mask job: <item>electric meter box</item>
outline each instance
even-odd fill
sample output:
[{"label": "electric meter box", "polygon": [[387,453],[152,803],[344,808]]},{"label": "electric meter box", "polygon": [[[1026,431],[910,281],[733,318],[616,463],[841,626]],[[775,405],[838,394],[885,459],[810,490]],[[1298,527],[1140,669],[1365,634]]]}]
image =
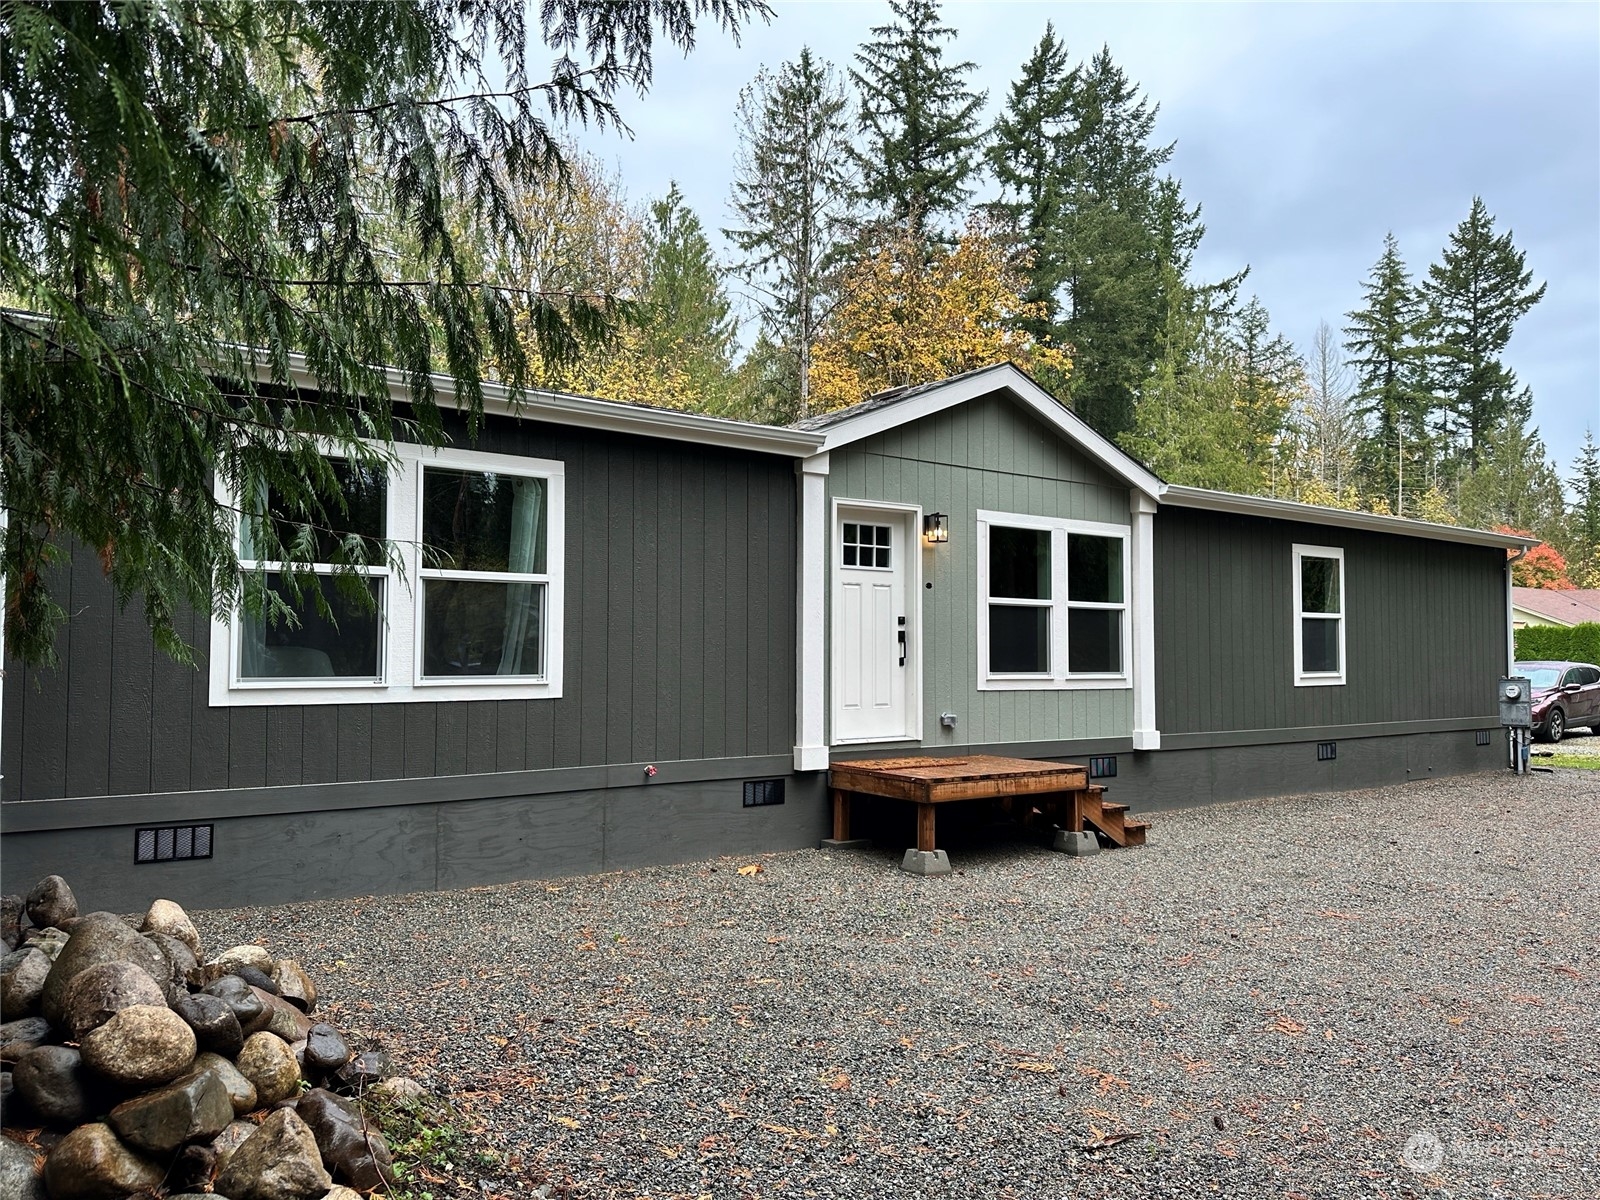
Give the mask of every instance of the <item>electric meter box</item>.
[{"label": "electric meter box", "polygon": [[1499,712],[1502,726],[1514,728],[1531,728],[1532,722],[1531,682],[1525,677],[1505,677],[1500,680],[1497,689]]}]

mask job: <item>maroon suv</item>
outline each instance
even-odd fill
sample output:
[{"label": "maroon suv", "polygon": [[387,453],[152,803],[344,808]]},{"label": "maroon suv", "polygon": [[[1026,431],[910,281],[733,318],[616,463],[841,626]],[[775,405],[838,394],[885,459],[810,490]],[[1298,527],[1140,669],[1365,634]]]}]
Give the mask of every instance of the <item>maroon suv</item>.
[{"label": "maroon suv", "polygon": [[1532,714],[1534,736],[1542,741],[1559,742],[1569,729],[1600,726],[1600,669],[1591,664],[1559,661],[1529,661],[1514,663],[1514,673],[1530,680],[1533,703]]}]

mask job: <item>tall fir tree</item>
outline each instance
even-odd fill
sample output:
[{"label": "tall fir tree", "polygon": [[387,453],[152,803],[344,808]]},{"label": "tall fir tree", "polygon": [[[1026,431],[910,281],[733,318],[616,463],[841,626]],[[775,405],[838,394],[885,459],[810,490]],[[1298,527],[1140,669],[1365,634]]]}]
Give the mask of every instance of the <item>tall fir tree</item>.
[{"label": "tall fir tree", "polygon": [[1160,176],[1174,147],[1153,142],[1157,107],[1146,101],[1104,48],[1074,73],[1060,163],[1062,184],[1061,251],[1066,307],[1057,336],[1076,348],[1069,398],[1076,411],[1100,432],[1113,438],[1133,427],[1135,404],[1157,361],[1173,307],[1188,305],[1186,269],[1201,232],[1197,210],[1184,205],[1177,182]]},{"label": "tall fir tree", "polygon": [[719,412],[726,404],[738,327],[721,271],[700,220],[673,181],[666,196],[650,205],[649,251],[644,290],[639,307],[643,351],[657,360],[671,363],[686,376],[702,400],[693,407]]},{"label": "tall fir tree", "polygon": [[[1407,465],[1424,461],[1418,450],[1428,439],[1427,419],[1431,398],[1423,386],[1421,340],[1426,327],[1424,311],[1392,232],[1385,237],[1384,250],[1363,287],[1364,306],[1347,314],[1345,345],[1355,377],[1354,412],[1365,426],[1357,460],[1362,491],[1369,497],[1383,497],[1402,516],[1406,510]],[[1411,466],[1411,488],[1420,492],[1415,465]]]},{"label": "tall fir tree", "polygon": [[1583,444],[1574,460],[1570,483],[1574,500],[1570,510],[1568,531],[1573,582],[1582,588],[1600,588],[1600,447],[1596,444],[1592,430],[1588,430]]},{"label": "tall fir tree", "polygon": [[1063,259],[1061,219],[1065,183],[1061,163],[1076,71],[1070,66],[1065,45],[1058,40],[1050,23],[1011,89],[1006,108],[995,121],[986,153],[990,169],[1002,192],[995,208],[1006,214],[1029,255],[1028,284],[1023,297],[1040,312],[1026,331],[1034,337],[1052,336],[1056,331],[1060,290],[1067,274]]},{"label": "tall fir tree", "polygon": [[978,148],[982,135],[978,117],[986,96],[969,90],[965,78],[976,68],[973,62],[945,63],[943,43],[955,41],[956,30],[940,23],[939,0],[889,0],[894,22],[871,29],[872,39],[861,46],[854,57],[859,67],[849,72],[861,96],[858,123],[863,140],[852,152],[860,174],[860,196],[876,213],[897,224],[908,224],[918,236],[947,233],[957,223],[961,210],[972,193],[979,167]]},{"label": "tall fir tree", "polygon": [[[1494,219],[1481,198],[1474,197],[1468,215],[1451,235],[1439,262],[1430,266],[1421,289],[1431,327],[1428,350],[1430,382],[1439,394],[1440,424],[1449,442],[1470,465],[1480,459],[1486,438],[1509,416],[1519,394],[1514,373],[1500,360],[1517,322],[1545,295],[1546,285],[1532,286],[1532,273],[1525,265],[1525,253],[1514,248],[1511,231],[1495,236]],[[1515,414],[1525,421],[1531,413]]]},{"label": "tall fir tree", "polygon": [[803,47],[797,59],[770,75],[764,68],[740,96],[738,110],[739,141],[730,206],[740,224],[723,232],[743,258],[734,267],[751,291],[767,341],[765,349],[792,356],[793,368],[776,374],[765,366],[753,376],[761,381],[759,411],[771,415],[770,384],[776,378],[794,379],[797,394],[784,408],[787,419],[810,415],[810,355],[830,298],[832,277],[839,248],[851,231],[855,180],[852,164],[848,96],[833,67]]},{"label": "tall fir tree", "polygon": [[1565,544],[1565,503],[1560,477],[1549,461],[1542,438],[1515,410],[1532,404],[1525,396],[1513,399],[1513,409],[1485,437],[1479,462],[1464,471],[1455,485],[1463,524],[1480,528],[1504,526],[1527,531],[1555,546]]}]

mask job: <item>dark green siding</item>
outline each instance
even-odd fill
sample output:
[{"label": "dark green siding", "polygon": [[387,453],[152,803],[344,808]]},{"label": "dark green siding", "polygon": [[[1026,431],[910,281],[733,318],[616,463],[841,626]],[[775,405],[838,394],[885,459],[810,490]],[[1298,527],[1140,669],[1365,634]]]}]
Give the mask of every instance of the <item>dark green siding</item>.
[{"label": "dark green siding", "polygon": [[[1479,717],[1495,713],[1493,686],[1505,669],[1506,619],[1503,550],[1164,506],[1155,517],[1155,617],[1158,725],[1163,735],[1334,726]],[[1344,548],[1345,560],[1347,682],[1342,686],[1295,687],[1293,656],[1292,546],[1297,543]]]},{"label": "dark green siding", "polygon": [[58,593],[73,618],[58,639],[59,668],[35,671],[10,663],[4,685],[4,800],[41,799],[410,778],[640,762],[791,754],[794,733],[796,552],[795,475],[790,459],[552,425],[489,418],[473,448],[565,463],[567,563],[562,699],[211,708],[205,662],[210,625],[186,613],[180,627],[200,651],[199,669],[181,668],[154,650],[136,603],[119,614],[94,554],[78,550],[63,567],[68,589]]}]

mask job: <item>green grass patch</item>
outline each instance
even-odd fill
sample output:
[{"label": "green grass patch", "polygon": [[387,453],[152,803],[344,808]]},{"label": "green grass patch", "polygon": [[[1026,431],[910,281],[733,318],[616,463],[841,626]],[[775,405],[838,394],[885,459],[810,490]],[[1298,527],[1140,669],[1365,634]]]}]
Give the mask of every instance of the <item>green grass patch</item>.
[{"label": "green grass patch", "polygon": [[394,1158],[395,1187],[386,1194],[393,1200],[439,1200],[459,1194],[454,1184],[459,1171],[477,1157],[469,1146],[463,1116],[446,1102],[430,1095],[411,1100],[399,1101],[366,1095],[360,1104],[385,1136]]},{"label": "green grass patch", "polygon": [[1580,755],[1556,753],[1548,756],[1538,756],[1530,760],[1531,765],[1562,767],[1586,770],[1600,770],[1600,755]]}]

